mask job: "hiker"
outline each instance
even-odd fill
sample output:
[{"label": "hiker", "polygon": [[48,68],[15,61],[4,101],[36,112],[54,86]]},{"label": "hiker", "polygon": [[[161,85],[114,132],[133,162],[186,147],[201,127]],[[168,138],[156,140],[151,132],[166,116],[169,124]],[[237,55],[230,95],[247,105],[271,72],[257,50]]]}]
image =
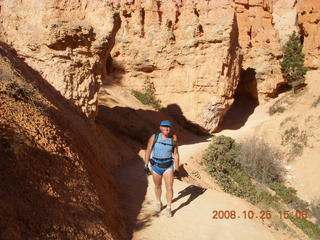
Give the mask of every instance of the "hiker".
[{"label": "hiker", "polygon": [[[167,201],[166,214],[170,218],[172,215],[171,208],[171,204],[173,196],[173,181],[175,176],[178,177],[179,158],[177,138],[176,135],[171,134],[172,126],[171,122],[167,120],[163,120],[160,124],[160,133],[152,135],[149,139],[147,146],[145,157],[145,165],[144,169],[147,174],[150,172],[148,165],[149,160],[150,161],[153,179],[155,186],[155,190],[156,201],[155,211],[158,213],[162,210],[161,193],[162,178],[164,178],[166,189],[166,197]],[[152,153],[152,158],[150,159],[151,151]]]}]

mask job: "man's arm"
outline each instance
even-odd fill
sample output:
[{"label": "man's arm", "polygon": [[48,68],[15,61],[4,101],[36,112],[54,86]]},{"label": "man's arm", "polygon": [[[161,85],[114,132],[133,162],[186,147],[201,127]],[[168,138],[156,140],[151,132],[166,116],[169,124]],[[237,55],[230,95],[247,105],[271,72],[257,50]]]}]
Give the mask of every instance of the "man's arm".
[{"label": "man's arm", "polygon": [[174,154],[174,170],[179,170],[179,157],[178,146],[178,142],[176,142],[174,149],[173,156]]},{"label": "man's arm", "polygon": [[154,139],[154,135],[153,135],[149,138],[148,142],[147,147],[145,154],[145,158],[144,160],[146,166],[149,162],[150,157],[153,143]]}]

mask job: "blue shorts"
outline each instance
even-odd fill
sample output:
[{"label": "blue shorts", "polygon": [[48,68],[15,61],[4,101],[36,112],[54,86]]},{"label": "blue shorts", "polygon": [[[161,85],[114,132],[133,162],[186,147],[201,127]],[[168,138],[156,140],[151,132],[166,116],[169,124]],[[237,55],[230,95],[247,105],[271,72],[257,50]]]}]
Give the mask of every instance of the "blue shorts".
[{"label": "blue shorts", "polygon": [[164,172],[168,169],[173,169],[174,164],[172,163],[169,167],[165,168],[160,168],[159,166],[155,165],[151,165],[151,169],[156,173],[159,175],[163,175]]}]

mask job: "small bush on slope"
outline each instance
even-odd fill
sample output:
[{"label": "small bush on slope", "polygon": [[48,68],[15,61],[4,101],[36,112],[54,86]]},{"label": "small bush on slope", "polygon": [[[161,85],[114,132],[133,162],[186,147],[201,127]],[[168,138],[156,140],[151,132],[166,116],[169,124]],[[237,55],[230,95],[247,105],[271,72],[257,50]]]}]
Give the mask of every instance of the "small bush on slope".
[{"label": "small bush on slope", "polygon": [[155,96],[155,89],[153,83],[148,79],[146,79],[144,83],[144,87],[143,92],[137,91],[138,90],[133,90],[131,91],[132,95],[136,97],[140,102],[146,105],[149,105],[158,110],[161,108],[160,101],[161,100],[156,99]]},{"label": "small bush on slope", "polygon": [[241,150],[239,156],[241,165],[253,178],[262,183],[267,184],[273,182],[281,182],[284,170],[281,164],[281,157],[280,153],[265,142],[263,138],[254,137],[249,139],[248,139],[241,144]]}]

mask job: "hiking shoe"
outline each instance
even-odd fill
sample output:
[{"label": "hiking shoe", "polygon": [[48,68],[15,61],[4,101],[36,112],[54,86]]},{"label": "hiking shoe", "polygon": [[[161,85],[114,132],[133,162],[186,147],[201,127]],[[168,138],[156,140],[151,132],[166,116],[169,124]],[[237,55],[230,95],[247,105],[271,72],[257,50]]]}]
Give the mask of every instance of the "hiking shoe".
[{"label": "hiking shoe", "polygon": [[160,212],[162,207],[162,203],[161,202],[157,202],[155,206],[155,210],[158,214]]},{"label": "hiking shoe", "polygon": [[172,217],[172,215],[171,208],[166,208],[166,216],[168,217]]}]

